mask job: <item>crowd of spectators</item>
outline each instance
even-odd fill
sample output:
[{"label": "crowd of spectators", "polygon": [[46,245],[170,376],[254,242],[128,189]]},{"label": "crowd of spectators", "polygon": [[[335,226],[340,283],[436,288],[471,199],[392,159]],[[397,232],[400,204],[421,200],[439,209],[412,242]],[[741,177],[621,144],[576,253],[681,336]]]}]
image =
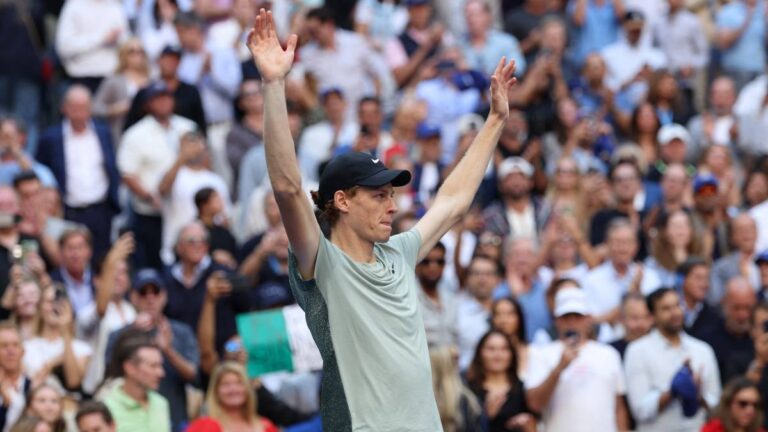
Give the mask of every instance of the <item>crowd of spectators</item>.
[{"label": "crowd of spectators", "polygon": [[296,304],[288,282],[288,240],[267,177],[263,138],[264,107],[260,79],[245,42],[259,7],[273,11],[280,39],[300,35],[295,64],[285,84],[290,125],[308,198],[329,158],[351,151],[367,152],[392,168],[411,170],[414,181],[398,191],[394,233],[408,231],[430,205],[438,188],[474,139],[488,110],[489,75],[503,55],[517,63],[517,83],[508,94],[511,112],[472,209],[416,267],[422,316],[430,349],[435,395],[445,431],[759,431],[768,426],[768,85],[766,49],[768,4],[759,0],[0,0],[0,320],[0,431],[236,431],[317,430],[319,373],[275,373],[254,379],[246,374],[247,353],[236,325],[236,315]]}]

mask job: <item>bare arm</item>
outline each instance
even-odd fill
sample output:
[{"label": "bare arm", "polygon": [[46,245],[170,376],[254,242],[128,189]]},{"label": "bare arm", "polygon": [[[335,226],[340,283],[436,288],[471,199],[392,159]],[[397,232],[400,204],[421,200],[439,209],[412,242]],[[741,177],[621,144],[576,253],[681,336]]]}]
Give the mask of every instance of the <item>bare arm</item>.
[{"label": "bare arm", "polygon": [[616,400],[616,413],[617,431],[630,431],[629,422],[629,418],[627,408],[624,399],[621,395],[617,395]]},{"label": "bare arm", "polygon": [[571,18],[573,22],[576,26],[580,27],[584,24],[586,16],[587,0],[577,0],[576,6]]},{"label": "bare arm", "polygon": [[491,79],[491,94],[492,98],[491,111],[484,125],[463,157],[443,183],[431,207],[415,227],[421,235],[422,243],[419,252],[419,260],[423,258],[439,239],[468,211],[498,142],[500,135],[509,113],[508,91],[516,81],[514,77],[515,67],[514,60],[506,64],[506,59],[502,57]]},{"label": "bare arm", "polygon": [[96,307],[98,316],[103,318],[113,293],[112,289],[118,270],[119,263],[126,261],[128,257],[133,251],[135,247],[133,236],[131,233],[126,233],[119,238],[108,252],[103,264],[101,274],[93,280],[96,292]]},{"label": "bare arm", "polygon": [[305,279],[313,279],[315,262],[320,240],[320,229],[314,216],[313,207],[304,193],[294,143],[290,133],[285,96],[285,78],[291,67],[298,38],[294,34],[289,38],[286,50],[283,50],[276,36],[272,14],[261,9],[256,19],[256,23],[248,38],[248,44],[264,83],[264,96],[265,112],[264,139],[268,173],[288,236],[292,250],[296,256],[300,274]]}]

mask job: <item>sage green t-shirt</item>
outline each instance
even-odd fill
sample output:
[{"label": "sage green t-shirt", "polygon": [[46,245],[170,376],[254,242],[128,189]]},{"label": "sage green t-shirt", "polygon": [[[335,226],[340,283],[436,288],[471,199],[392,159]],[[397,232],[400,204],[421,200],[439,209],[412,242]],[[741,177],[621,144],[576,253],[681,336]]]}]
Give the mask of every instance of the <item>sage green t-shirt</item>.
[{"label": "sage green t-shirt", "polygon": [[324,372],[321,393],[321,411],[324,429],[336,432],[353,431],[385,432],[390,431],[436,432],[442,430],[434,396],[426,338],[418,301],[415,268],[421,237],[415,229],[392,237],[388,243],[374,245],[375,263],[357,263],[325,238],[321,238],[315,266],[315,280],[302,282],[297,269],[295,257],[291,256],[290,273],[291,286],[299,304],[306,312],[307,322],[324,360]]}]

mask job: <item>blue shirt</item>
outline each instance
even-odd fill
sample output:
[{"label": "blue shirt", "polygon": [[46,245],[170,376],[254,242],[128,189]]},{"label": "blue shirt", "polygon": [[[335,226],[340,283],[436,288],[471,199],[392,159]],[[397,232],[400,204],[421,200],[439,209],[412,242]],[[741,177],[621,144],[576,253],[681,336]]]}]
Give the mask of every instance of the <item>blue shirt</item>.
[{"label": "blue shirt", "polygon": [[[524,317],[526,329],[526,341],[532,342],[537,331],[542,330],[547,331],[551,328],[552,324],[551,314],[546,301],[546,288],[541,280],[537,278],[533,283],[530,291],[522,295],[516,297],[522,309]],[[504,281],[494,292],[494,299],[510,296],[511,294],[508,284]]]},{"label": "blue shirt", "polygon": [[516,71],[515,75],[518,77],[523,77],[526,67],[525,58],[517,40],[514,36],[495,30],[489,30],[487,34],[486,41],[482,48],[478,49],[472,46],[467,36],[460,42],[462,53],[470,68],[476,70],[483,72],[488,75],[492,75],[502,56],[506,56],[508,60],[514,59],[516,63]]},{"label": "blue shirt", "polygon": [[[753,14],[751,22],[747,28],[733,45],[722,52],[722,66],[727,70],[743,72],[751,72],[762,73],[766,64],[765,41],[766,26],[765,21],[765,4],[759,1]],[[748,16],[748,10],[743,1],[735,1],[723,7],[716,17],[717,30],[736,29],[742,26]]]},{"label": "blue shirt", "polygon": [[[574,54],[574,58],[579,65],[584,61],[588,54],[599,51],[617,40],[619,35],[619,24],[613,4],[611,0],[605,0],[602,5],[597,5],[594,0],[588,0],[583,25],[577,28],[575,35],[571,40],[571,48]],[[571,17],[575,10],[576,2],[570,2],[568,6],[568,13]]]}]

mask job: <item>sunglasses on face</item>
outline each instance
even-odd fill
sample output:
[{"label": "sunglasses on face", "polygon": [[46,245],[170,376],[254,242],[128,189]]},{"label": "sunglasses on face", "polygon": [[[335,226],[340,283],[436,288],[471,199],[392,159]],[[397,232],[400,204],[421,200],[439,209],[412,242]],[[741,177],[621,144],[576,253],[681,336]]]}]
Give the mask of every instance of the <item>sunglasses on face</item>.
[{"label": "sunglasses on face", "polygon": [[420,262],[424,265],[437,264],[441,266],[445,265],[445,259],[425,259]]},{"label": "sunglasses on face", "polygon": [[707,185],[700,188],[699,189],[696,193],[697,196],[712,196],[717,195],[718,191],[718,190],[717,186],[711,185]]},{"label": "sunglasses on face", "polygon": [[154,295],[156,296],[160,294],[161,290],[157,287],[153,285],[149,285],[139,289],[138,292],[139,296],[144,297],[145,297],[150,294]]},{"label": "sunglasses on face", "polygon": [[734,402],[738,408],[743,409],[750,407],[757,409],[759,405],[757,401],[743,400],[735,400]]}]

